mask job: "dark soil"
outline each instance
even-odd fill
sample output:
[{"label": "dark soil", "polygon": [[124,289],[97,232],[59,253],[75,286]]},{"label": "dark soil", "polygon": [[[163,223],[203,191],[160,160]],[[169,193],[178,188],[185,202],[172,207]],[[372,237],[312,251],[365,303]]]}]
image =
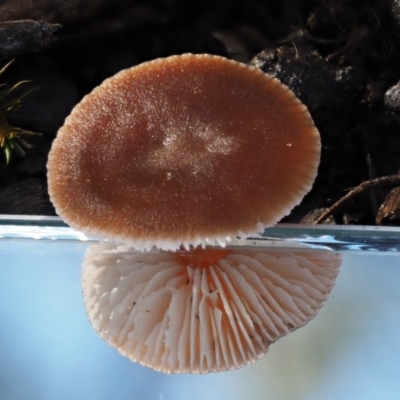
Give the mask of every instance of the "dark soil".
[{"label": "dark soil", "polygon": [[[21,80],[32,80],[30,86],[40,88],[28,96],[11,122],[26,129],[41,132],[42,137],[27,138],[34,146],[24,158],[14,158],[7,167],[0,154],[0,214],[56,215],[46,191],[46,162],[49,149],[58,129],[75,104],[106,78],[123,69],[151,59],[188,52],[217,54],[251,64],[277,77],[292,89],[307,106],[321,134],[323,149],[318,177],[312,190],[284,221],[309,223],[352,188],[369,179],[398,173],[400,169],[400,36],[400,1],[394,0],[256,0],[236,1],[220,0],[193,2],[182,0],[160,0],[148,1],[104,0],[80,14],[70,9],[56,13],[47,11],[52,7],[25,14],[19,1],[14,1],[12,11],[0,12],[2,20],[36,18],[62,27],[29,24],[34,36],[30,53],[20,36],[6,48],[0,42],[0,56],[4,65],[13,56],[16,60],[1,79],[9,85]],[[332,224],[400,224],[399,207],[387,215],[378,215],[392,186],[375,188],[347,203],[329,220]],[[42,0],[42,4],[61,3],[56,0]]]}]

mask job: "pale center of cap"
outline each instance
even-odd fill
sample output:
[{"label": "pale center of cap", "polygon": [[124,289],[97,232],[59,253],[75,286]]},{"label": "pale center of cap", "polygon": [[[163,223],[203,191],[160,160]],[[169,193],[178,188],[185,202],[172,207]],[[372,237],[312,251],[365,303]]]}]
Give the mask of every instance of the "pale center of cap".
[{"label": "pale center of cap", "polygon": [[214,165],[213,159],[222,156],[228,155],[235,151],[239,145],[239,139],[232,136],[225,136],[215,126],[211,127],[203,123],[195,123],[191,130],[168,127],[164,132],[160,133],[163,137],[161,146],[150,151],[148,157],[145,161],[146,167],[153,169],[165,170],[170,171],[183,168],[192,170],[193,174],[199,172],[199,167],[212,170]]}]

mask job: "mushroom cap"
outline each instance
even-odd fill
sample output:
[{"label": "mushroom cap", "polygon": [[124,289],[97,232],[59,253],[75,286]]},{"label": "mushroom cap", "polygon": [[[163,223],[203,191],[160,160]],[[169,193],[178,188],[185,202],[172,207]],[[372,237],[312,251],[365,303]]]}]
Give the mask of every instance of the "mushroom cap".
[{"label": "mushroom cap", "polygon": [[317,315],[334,285],[341,261],[341,256],[331,251],[309,250],[284,251],[286,250],[250,248],[200,249],[174,252],[155,249],[144,254],[123,245],[113,245],[104,243],[89,247],[84,260],[82,281],[84,301],[89,320],[99,335],[125,356],[136,362],[165,373],[205,373],[236,369],[254,362],[268,351],[269,346],[283,336],[303,326]]},{"label": "mushroom cap", "polygon": [[121,72],[105,81],[76,106],[59,131],[49,155],[48,168],[49,194],[58,214],[73,227],[91,235],[122,241],[138,248],[150,248],[154,245],[167,249],[177,249],[181,245],[224,244],[233,236],[247,236],[275,223],[290,212],[311,188],[317,172],[320,153],[320,137],[307,110],[289,89],[274,78],[255,68],[217,56],[187,54],[148,62]]}]

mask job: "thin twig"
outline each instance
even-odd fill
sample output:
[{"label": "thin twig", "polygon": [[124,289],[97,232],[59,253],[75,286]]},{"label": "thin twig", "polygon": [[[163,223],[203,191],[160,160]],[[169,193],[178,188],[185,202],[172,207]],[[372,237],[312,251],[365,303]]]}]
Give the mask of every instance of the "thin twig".
[{"label": "thin twig", "polygon": [[314,225],[320,223],[330,216],[340,208],[344,203],[358,195],[366,191],[376,187],[387,185],[400,184],[400,174],[396,174],[377,178],[371,180],[365,181],[355,188],[349,192],[322,214],[314,221]]},{"label": "thin twig", "polygon": [[[377,215],[379,208],[380,204],[383,202],[384,198],[381,187],[376,188],[372,189],[369,193],[369,197],[372,211],[374,215]],[[370,180],[371,179],[376,179],[378,176],[371,155],[369,151],[366,151],[366,158],[369,175]]]}]

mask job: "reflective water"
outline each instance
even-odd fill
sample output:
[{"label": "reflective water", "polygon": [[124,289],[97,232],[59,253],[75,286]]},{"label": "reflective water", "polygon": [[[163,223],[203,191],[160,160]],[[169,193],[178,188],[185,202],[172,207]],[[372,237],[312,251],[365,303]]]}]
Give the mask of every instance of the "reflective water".
[{"label": "reflective water", "polygon": [[321,233],[308,229],[293,231],[294,227],[278,228],[266,231],[264,235],[276,240],[283,237],[292,241],[313,243],[326,247],[340,246],[344,260],[338,280],[329,300],[318,316],[305,327],[282,339],[272,346],[268,354],[255,364],[236,371],[198,376],[161,374],[135,364],[120,355],[97,336],[86,319],[80,292],[80,267],[84,253],[89,244],[78,235],[55,219],[29,224],[25,221],[3,221],[0,235],[0,280],[3,284],[0,295],[0,399],[35,400],[91,399],[96,400],[155,399],[159,400],[202,399],[317,399],[321,400],[352,399],[400,399],[400,342],[399,338],[400,324],[400,231],[393,228],[370,235],[374,228],[362,229],[365,235],[344,230],[341,235],[328,229]]}]

